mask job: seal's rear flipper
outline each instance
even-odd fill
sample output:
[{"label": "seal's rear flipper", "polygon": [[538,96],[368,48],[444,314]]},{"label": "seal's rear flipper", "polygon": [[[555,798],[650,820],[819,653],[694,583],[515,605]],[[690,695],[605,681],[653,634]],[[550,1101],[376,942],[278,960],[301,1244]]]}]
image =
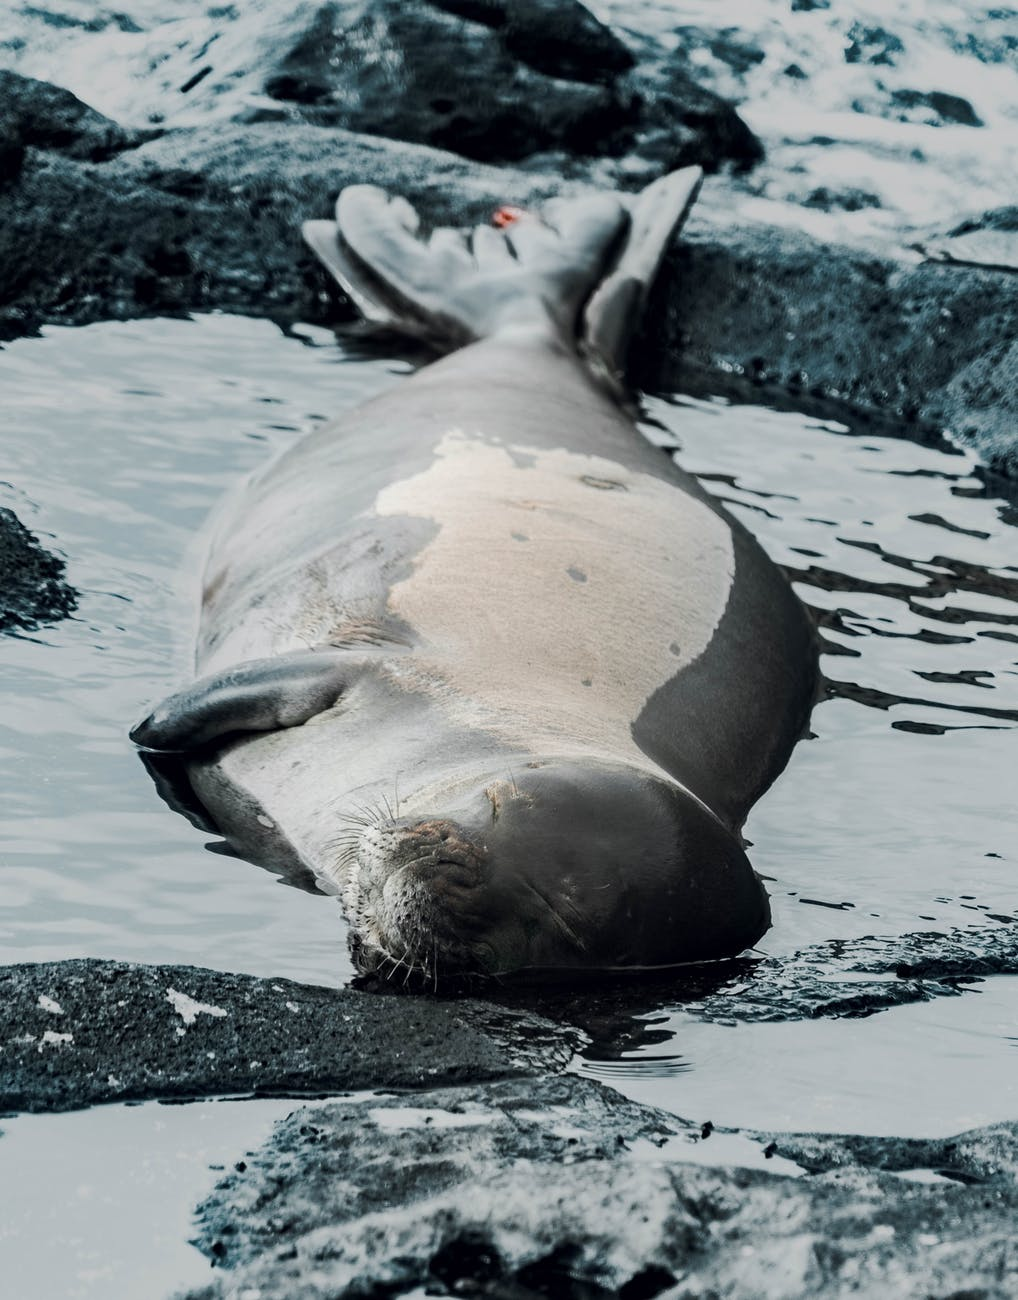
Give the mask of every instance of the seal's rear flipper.
[{"label": "seal's rear flipper", "polygon": [[627,212],[620,197],[600,193],[547,205],[544,220],[535,215],[514,213],[501,229],[486,225],[469,232],[439,227],[428,238],[420,235],[418,214],[408,202],[367,184],[344,188],[336,204],[336,223],[308,222],[304,228],[305,239],[369,321],[429,339],[446,347],[458,347],[520,324],[553,325],[572,341],[581,306],[600,280],[627,227]]},{"label": "seal's rear flipper", "polygon": [[688,168],[660,179],[637,196],[593,193],[547,203],[540,216],[512,208],[500,209],[494,224],[469,231],[440,228],[423,237],[417,213],[408,202],[367,184],[348,187],[338,197],[335,222],[314,221],[304,224],[305,239],[369,323],[425,338],[444,347],[457,347],[517,326],[553,327],[562,340],[578,346],[597,373],[620,389],[628,345],[669,241],[686,217],[703,177],[699,168]]},{"label": "seal's rear flipper", "polygon": [[334,705],[351,681],[362,661],[352,659],[348,652],[324,649],[297,652],[279,657],[253,661],[198,680],[189,687],[170,696],[130,732],[132,741],[145,749],[178,753],[198,749],[233,733],[268,731],[297,726]]},{"label": "seal's rear flipper", "polygon": [[612,270],[600,283],[584,309],[581,330],[581,348],[589,363],[615,387],[623,391],[628,347],[642,317],[647,298],[670,242],[685,222],[699,191],[703,177],[702,169],[694,166],[666,175],[630,199],[630,221],[626,239]]}]

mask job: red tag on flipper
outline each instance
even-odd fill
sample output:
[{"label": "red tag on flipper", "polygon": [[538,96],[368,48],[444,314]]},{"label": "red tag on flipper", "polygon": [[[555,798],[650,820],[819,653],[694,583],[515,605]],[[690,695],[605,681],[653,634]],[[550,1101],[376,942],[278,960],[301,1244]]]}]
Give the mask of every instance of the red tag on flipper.
[{"label": "red tag on flipper", "polygon": [[518,221],[527,215],[524,209],[511,205],[503,205],[492,215],[492,224],[499,228],[504,228]]}]

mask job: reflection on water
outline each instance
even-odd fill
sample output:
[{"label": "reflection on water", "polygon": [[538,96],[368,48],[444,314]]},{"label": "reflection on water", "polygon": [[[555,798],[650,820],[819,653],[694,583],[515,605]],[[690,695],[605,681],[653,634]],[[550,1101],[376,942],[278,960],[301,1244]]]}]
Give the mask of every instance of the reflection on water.
[{"label": "reflection on water", "polygon": [[[31,637],[0,644],[0,769],[3,779],[0,961],[92,956],[190,963],[333,983],[350,974],[335,902],[287,889],[250,865],[203,851],[208,835],[162,807],[125,736],[143,705],[187,677],[206,514],[238,477],[318,422],[397,381],[407,365],[342,352],[329,334],[306,329],[287,339],[269,322],[205,317],[50,331],[0,352],[9,485],[0,498],[68,554],[70,580],[84,592],[78,617]],[[831,939],[937,930],[1018,914],[1013,799],[1018,691],[1018,545],[1014,508],[985,487],[967,454],[790,414],[686,398],[648,400],[648,437],[680,446],[680,458],[757,535],[816,615],[825,644],[826,695],[813,714],[814,738],[799,745],[786,772],[753,812],[747,828],[754,864],[769,880],[775,923],[760,949],[777,957]],[[585,1027],[602,1014],[584,1067],[656,1104],[705,1117],[696,1088],[718,1085],[699,1043],[709,1034],[724,1036],[732,1105],[720,1121],[753,1123],[748,1102],[761,1085],[754,1063],[782,1036],[780,1068],[765,1067],[801,1100],[813,1085],[807,1064],[819,1052],[837,1074],[881,1040],[883,1091],[870,1102],[894,1115],[899,1062],[891,1026],[949,1012],[919,1007],[849,1024],[691,1028],[665,994],[652,1006],[589,1007]],[[962,1061],[992,1057],[1004,1039],[987,1024],[959,1050]],[[929,1070],[942,1046],[933,1031],[907,1042]],[[968,994],[956,1004],[975,1028],[988,1001]],[[788,1120],[797,1128],[824,1117],[804,1104]]]},{"label": "reflection on water", "polygon": [[[1018,1013],[1018,977],[1001,977],[959,995],[866,1018],[730,1026],[694,1020],[679,1008],[662,1008],[646,1018],[657,1042],[649,1053],[639,1041],[621,1060],[605,1063],[586,1050],[573,1065],[576,1071],[615,1086],[633,1100],[669,1110],[692,1122],[772,1131],[865,1133],[904,1136],[945,1136],[1018,1116],[1018,1061],[1013,1033]],[[662,1059],[660,1043],[670,1041],[672,1057]]]}]

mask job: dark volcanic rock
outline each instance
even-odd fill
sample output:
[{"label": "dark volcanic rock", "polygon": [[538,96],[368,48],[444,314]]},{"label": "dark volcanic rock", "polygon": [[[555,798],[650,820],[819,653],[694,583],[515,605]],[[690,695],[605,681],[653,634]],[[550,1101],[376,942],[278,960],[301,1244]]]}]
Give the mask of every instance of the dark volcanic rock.
[{"label": "dark volcanic rock", "polygon": [[896,57],[904,52],[904,46],[899,37],[879,26],[870,26],[857,22],[849,28],[847,35],[848,41],[845,50],[845,61],[849,63],[866,63],[879,66],[892,65],[898,61]]},{"label": "dark volcanic rock", "polygon": [[10,510],[0,507],[0,633],[22,630],[34,630],[44,623],[56,621],[69,615],[77,607],[77,593],[64,580],[65,562],[46,551]]},{"label": "dark volcanic rock", "polygon": [[511,162],[537,152],[558,148],[586,155],[622,153],[637,115],[634,99],[602,84],[607,70],[596,54],[584,79],[568,79],[564,69],[551,77],[529,65],[506,45],[506,28],[469,20],[419,0],[371,0],[353,10],[338,3],[326,3],[264,84],[268,95],[295,104],[304,120],[440,147],[483,161]]},{"label": "dark volcanic rock", "polygon": [[[14,151],[29,147],[55,151],[76,159],[98,162],[137,146],[157,132],[129,132],[81,101],[69,91],[48,83],[21,76],[9,70],[0,69],[0,149],[12,156]],[[11,180],[14,170],[7,163],[0,174]]]},{"label": "dark volcanic rock", "polygon": [[932,125],[955,124],[977,127],[984,125],[968,100],[962,97],[940,91],[928,92],[903,89],[892,92],[891,101],[895,107],[904,110],[901,115],[903,120],[918,121]]},{"label": "dark volcanic rock", "polygon": [[221,1095],[303,1095],[363,1088],[413,1088],[504,1077],[562,1068],[572,1052],[570,1035],[533,1016],[509,1014],[468,1001],[442,1003],[420,998],[390,998],[188,967],[141,966],[108,961],[73,960],[0,967],[0,1112],[69,1110],[103,1102],[149,1099],[185,1099]]},{"label": "dark volcanic rock", "polygon": [[860,1136],[770,1134],[776,1153],[792,1160],[810,1173],[821,1173],[852,1166],[881,1171],[902,1173],[914,1170],[926,1170],[968,1186],[1018,1183],[1018,1124],[1003,1123],[945,1138],[891,1138]]},{"label": "dark volcanic rock", "polygon": [[558,1165],[614,1160],[623,1144],[645,1139],[660,1141],[685,1127],[681,1121],[633,1103],[596,1082],[573,1077],[508,1081],[480,1087],[442,1089],[411,1096],[376,1098],[362,1103],[304,1107],[278,1124],[266,1145],[246,1162],[246,1169],[228,1174],[198,1213],[198,1247],[228,1267],[247,1263],[278,1245],[278,1223],[287,1222],[302,1236],[397,1206],[411,1214],[413,1206],[509,1169],[518,1162]]},{"label": "dark volcanic rock", "polygon": [[666,60],[648,58],[635,70],[629,49],[575,0],[533,0],[511,5],[502,0],[372,0],[352,8],[336,1],[324,4],[267,76],[264,89],[305,121],[431,145],[489,162],[510,162],[554,151],[587,158],[633,154],[660,168],[699,161],[712,170],[729,160],[744,168],[763,156],[760,143],[727,102],[697,84],[686,72],[669,68]]},{"label": "dark volcanic rock", "polygon": [[98,167],[31,150],[19,181],[0,192],[0,338],[25,333],[41,321],[68,323],[206,308],[320,320],[336,301],[299,236],[301,220],[327,214],[341,186],[368,181],[407,195],[429,220],[456,223],[483,220],[504,201],[531,204],[562,188],[556,177],[497,171],[428,148],[299,124],[262,124],[175,132]]},{"label": "dark volcanic rock", "polygon": [[818,187],[812,191],[802,205],[830,212],[836,210],[853,212],[869,208],[880,208],[882,203],[878,195],[853,187],[840,188],[835,191],[827,187]]},{"label": "dark volcanic rock", "polygon": [[693,217],[664,270],[646,318],[650,323],[638,351],[638,382],[670,392],[696,379],[696,371],[743,376],[746,394],[770,390],[835,400],[862,411],[878,411],[899,421],[951,432],[1003,474],[1018,475],[1018,286],[1013,275],[996,270],[934,264],[915,265],[891,256],[823,244],[802,233],[747,223],[734,229],[705,204]]},{"label": "dark volcanic rock", "polygon": [[1018,271],[1018,206],[1012,205],[988,211],[979,216],[969,218],[947,231],[932,231],[916,243],[915,247],[930,257],[965,265],[985,266],[994,269]]},{"label": "dark volcanic rock", "polygon": [[[1005,1124],[947,1142],[902,1144],[890,1139],[780,1137],[781,1149],[819,1173],[799,1179],[757,1170],[680,1163],[698,1142],[679,1120],[625,1101],[598,1084],[572,1076],[553,1081],[497,1084],[361,1103],[304,1108],[281,1123],[265,1146],[221,1182],[199,1211],[199,1246],[225,1270],[191,1300],[252,1295],[311,1298],[397,1295],[419,1286],[436,1295],[477,1294],[524,1300],[543,1294],[570,1300],[610,1297],[820,1300],[852,1294],[912,1298],[1013,1296],[1018,1270],[1011,1220],[1018,1206],[1016,1128]],[[883,1170],[924,1168],[927,1155],[947,1163],[955,1178],[924,1185],[902,1180]],[[740,1139],[747,1153],[767,1138],[748,1134]],[[660,1157],[653,1148],[671,1135]]]},{"label": "dark volcanic rock", "polygon": [[587,9],[573,0],[431,0],[432,6],[496,30],[507,52],[528,66],[549,76],[596,83],[611,81],[634,65],[635,59],[628,47]]},{"label": "dark volcanic rock", "polygon": [[744,958],[701,965],[650,978],[646,976],[586,988],[550,987],[536,995],[524,987],[479,988],[478,993],[514,1010],[536,1008],[547,1018],[584,1031],[589,1041],[583,1050],[588,1059],[614,1061],[627,1052],[650,1051],[660,1038],[655,1015],[663,1005],[681,1009],[685,1015],[721,1025],[867,1017],[890,1009],[950,997],[969,996],[989,976],[1018,974],[1018,918],[949,933],[917,933],[836,941],[805,948],[788,957]]},{"label": "dark volcanic rock", "polygon": [[[505,201],[530,207],[554,193],[576,191],[554,174],[483,167],[448,152],[289,121],[174,131],[97,166],[29,148],[19,177],[0,190],[0,338],[28,332],[42,322],[78,323],[107,318],[214,308],[319,321],[348,311],[299,239],[300,221],[328,214],[337,191],[347,183],[372,182],[405,195],[420,208],[424,222],[463,223],[484,220]],[[1018,471],[1015,280],[990,268],[917,266],[892,257],[824,245],[804,234],[749,223],[734,229],[723,205],[710,206],[709,189],[684,241],[664,268],[637,377],[644,387],[676,388],[692,375],[745,376],[748,391],[805,393],[937,428],[949,428],[1005,474]],[[681,68],[644,68],[642,148],[652,173],[689,161],[713,131],[733,131],[723,149],[752,155],[753,136],[739,143],[740,119],[713,115],[710,102],[680,108]]]},{"label": "dark volcanic rock", "polygon": [[764,49],[755,41],[736,28],[703,27],[692,25],[683,25],[673,29],[678,41],[678,53],[688,67],[694,66],[689,55],[696,55],[698,60],[705,54],[716,61],[725,65],[738,75],[744,74],[764,61],[766,55]]},{"label": "dark volcanic rock", "polygon": [[635,151],[640,158],[653,159],[663,172],[698,163],[708,172],[716,172],[722,163],[729,162],[735,171],[745,172],[764,157],[763,145],[729,103],[697,83],[683,67],[666,60],[641,68],[639,90],[642,102],[642,123]]}]

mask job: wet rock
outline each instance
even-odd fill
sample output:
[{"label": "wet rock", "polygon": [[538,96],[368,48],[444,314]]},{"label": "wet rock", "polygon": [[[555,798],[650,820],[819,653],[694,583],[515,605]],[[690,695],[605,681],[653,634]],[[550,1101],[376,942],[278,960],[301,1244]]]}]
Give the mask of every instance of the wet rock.
[{"label": "wet rock", "polygon": [[[0,147],[11,155],[28,147],[58,152],[70,158],[98,162],[135,147],[157,133],[128,131],[85,104],[68,90],[0,69]],[[3,169],[10,180],[10,161]]]},{"label": "wet rock", "polygon": [[[29,148],[19,178],[0,189],[0,338],[26,333],[44,321],[66,323],[213,308],[318,321],[351,314],[299,240],[300,221],[328,213],[338,190],[348,183],[371,182],[404,194],[420,208],[424,221],[463,223],[484,220],[505,201],[529,207],[556,192],[577,192],[559,173],[486,167],[446,151],[302,123],[266,122],[174,131],[97,166]],[[638,380],[644,387],[674,389],[701,376],[760,395],[812,396],[888,417],[950,430],[1004,474],[1018,472],[1017,393],[1012,352],[1017,307],[1012,278],[988,268],[910,264],[894,256],[825,245],[801,233],[746,222],[734,228],[722,201],[712,205],[708,186],[686,235],[665,266],[639,354]],[[645,68],[641,146],[651,175],[686,161],[712,132],[740,131],[739,119],[713,116],[710,101],[684,111],[670,89],[684,84],[681,67]],[[727,137],[728,156],[754,142]]]},{"label": "wet rock", "polygon": [[354,7],[336,2],[323,5],[266,74],[264,88],[269,95],[288,104],[300,120],[430,145],[488,162],[513,162],[558,151],[581,157],[620,157],[628,152],[655,162],[703,162],[712,169],[729,160],[746,167],[763,154],[759,143],[728,103],[701,87],[687,74],[669,74],[664,60],[652,58],[635,70],[631,51],[579,3],[539,0],[511,6],[503,0],[376,0]]},{"label": "wet rock", "polygon": [[645,65],[641,70],[638,85],[642,103],[642,123],[632,150],[637,157],[654,160],[657,174],[692,164],[701,164],[709,174],[728,162],[736,172],[747,172],[764,157],[763,145],[728,102],[701,86],[680,64],[663,60]]},{"label": "wet rock", "polygon": [[337,3],[325,4],[265,82],[265,90],[273,98],[290,102],[305,121],[445,148],[483,161],[512,161],[555,147],[583,154],[621,153],[635,115],[635,103],[606,86],[548,76],[522,63],[508,51],[499,28],[462,18],[419,0],[373,0],[354,9]]},{"label": "wet rock", "polygon": [[1018,206],[1006,206],[965,220],[948,231],[931,231],[913,245],[930,258],[965,265],[982,266],[994,269],[1018,271]]},{"label": "wet rock", "polygon": [[380,998],[365,994],[187,967],[142,966],[96,959],[0,967],[0,1112],[70,1110],[103,1102],[150,1099],[185,1099],[223,1095],[303,1095],[363,1088],[411,1088],[505,1077],[563,1068],[571,1054],[573,1038],[536,1017],[503,1012],[466,1000],[446,1004],[425,999]]},{"label": "wet rock", "polygon": [[517,1011],[538,1007],[546,1018],[582,1030],[589,1040],[584,1052],[592,1059],[616,1060],[633,1051],[649,1051],[662,1040],[653,1015],[663,1006],[681,1007],[684,1014],[718,1024],[764,1023],[866,1017],[897,1007],[967,995],[989,976],[1018,974],[1018,918],[1002,918],[994,924],[946,933],[925,932],[818,944],[781,958],[743,958],[586,988],[542,988],[538,996],[524,986],[477,990],[479,994]]},{"label": "wet rock", "polygon": [[675,28],[674,33],[678,40],[677,53],[687,67],[702,66],[706,57],[724,65],[738,75],[743,75],[764,61],[765,52],[758,43],[736,28],[703,27],[692,25],[683,25]]},{"label": "wet rock", "polygon": [[901,120],[914,121],[937,126],[947,123],[976,127],[984,125],[968,100],[960,96],[938,91],[926,92],[904,89],[891,92],[891,105],[901,110]]},{"label": "wet rock", "polygon": [[[502,1172],[518,1163],[568,1165],[583,1161],[613,1161],[624,1146],[640,1140],[659,1141],[685,1128],[681,1121],[633,1103],[592,1081],[569,1076],[428,1091],[419,1095],[378,1098],[359,1103],[303,1107],[277,1125],[266,1146],[245,1161],[246,1169],[229,1173],[198,1212],[196,1245],[229,1268],[249,1262],[278,1245],[276,1224],[287,1221],[301,1237],[398,1206],[409,1213],[413,1205]],[[299,1174],[299,1187],[280,1174]]]},{"label": "wet rock", "polygon": [[867,191],[852,187],[833,190],[827,187],[819,187],[810,192],[804,202],[803,206],[815,208],[828,212],[837,210],[853,212],[869,208],[881,208],[881,200],[877,195]]},{"label": "wet rock", "polygon": [[[908,1146],[890,1140],[782,1136],[783,1146],[815,1174],[799,1179],[748,1168],[711,1168],[682,1161],[711,1136],[700,1139],[672,1117],[627,1102],[594,1082],[570,1076],[552,1082],[503,1083],[366,1102],[304,1108],[281,1123],[266,1144],[223,1180],[199,1210],[199,1245],[223,1271],[191,1300],[259,1294],[299,1298],[395,1295],[423,1286],[434,1295],[480,1294],[521,1299],[539,1294],[581,1300],[596,1296],[797,1300],[862,1294],[910,1297],[1011,1294],[1018,1270],[1010,1220],[1018,1206],[1015,1126],[1002,1125],[946,1143]],[[986,1181],[908,1182],[885,1170],[895,1167],[899,1159],[946,1156]],[[777,1154],[764,1135],[745,1135],[746,1149]]]},{"label": "wet rock", "polygon": [[774,1134],[769,1136],[774,1145],[774,1154],[792,1160],[810,1173],[822,1173],[854,1166],[872,1170],[899,1173],[922,1170],[966,1186],[996,1186],[1018,1184],[1018,1124],[1003,1123],[946,1138],[929,1139],[857,1136]]},{"label": "wet rock", "polygon": [[596,83],[611,81],[635,65],[635,58],[623,41],[582,5],[561,0],[431,0],[432,6],[493,29],[498,32],[505,50],[526,65],[549,76]]},{"label": "wet rock", "polygon": [[11,510],[0,507],[0,633],[35,630],[42,624],[56,621],[69,615],[77,607],[77,593],[64,581],[65,562],[44,549],[33,534],[25,528]]},{"label": "wet rock", "polygon": [[504,201],[532,204],[562,188],[558,177],[499,171],[424,147],[305,125],[267,123],[174,132],[98,167],[31,150],[17,183],[0,190],[0,337],[17,337],[45,321],[74,324],[97,320],[210,308],[318,320],[344,312],[298,235],[303,218],[327,215],[341,186],[368,181],[406,194],[428,220],[457,223],[484,220]]},{"label": "wet rock", "polygon": [[877,26],[870,26],[857,22],[848,29],[844,58],[847,63],[864,63],[879,66],[895,65],[898,56],[904,53],[904,45],[898,37],[884,28]]},{"label": "wet rock", "polygon": [[747,222],[731,229],[705,196],[665,267],[646,319],[653,324],[633,353],[640,360],[637,377],[642,386],[673,391],[706,375],[728,375],[730,391],[761,396],[789,394],[829,401],[935,431],[948,430],[1001,474],[1018,475],[1018,376],[1013,342],[1018,334],[1018,297],[1013,276],[1001,271],[934,264],[916,265],[893,255],[822,244],[808,235]]}]

